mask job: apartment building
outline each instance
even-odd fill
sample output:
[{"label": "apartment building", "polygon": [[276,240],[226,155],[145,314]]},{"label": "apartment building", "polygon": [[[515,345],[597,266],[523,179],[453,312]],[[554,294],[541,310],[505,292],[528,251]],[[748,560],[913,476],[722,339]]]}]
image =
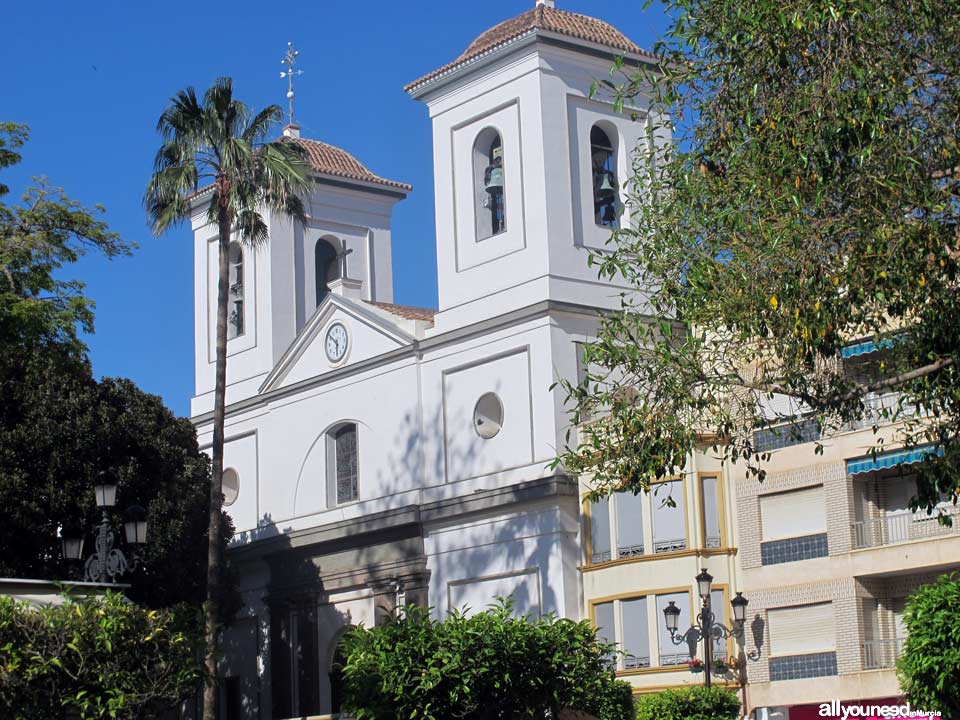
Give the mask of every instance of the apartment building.
[{"label": "apartment building", "polygon": [[[960,510],[945,497],[937,511],[954,517],[953,527],[941,525],[935,515],[909,510],[915,493],[915,469],[931,452],[923,447],[905,451],[898,443],[897,424],[912,411],[892,395],[869,396],[867,417],[826,435],[813,423],[756,433],[757,448],[771,452],[763,483],[739,465],[723,465],[706,449],[694,455],[681,476],[654,486],[649,495],[616,494],[606,501],[584,504],[585,555],[582,570],[585,609],[604,637],[620,643],[619,674],[631,682],[638,693],[704,682],[687,667],[691,657],[703,657],[702,648],[674,647],[665,629],[662,609],[670,599],[681,607],[680,630],[687,628],[699,604],[694,577],[702,566],[716,578],[713,605],[719,618],[728,624],[732,594],[740,590],[749,599],[744,641],[747,709],[759,720],[805,720],[818,717],[821,702],[892,701],[901,695],[894,665],[906,639],[902,618],[906,597],[917,587],[960,566]],[[882,350],[864,341],[844,349],[843,361],[848,372],[864,372]],[[739,679],[728,673],[719,680],[736,688]],[[718,642],[717,656],[738,650]],[[881,438],[885,452],[869,453]],[[673,496],[676,508],[663,503]],[[896,418],[882,412],[896,408]]]},{"label": "apartment building", "polygon": [[[917,587],[960,566],[960,521],[949,528],[924,511],[910,511],[910,500],[916,493],[914,469],[930,452],[922,448],[907,451],[897,446],[896,426],[882,416],[879,409],[897,407],[899,399],[891,395],[867,399],[876,412],[829,437],[820,437],[812,424],[799,436],[769,433],[759,441],[773,452],[765,482],[741,475],[736,481],[736,522],[738,531],[737,578],[750,603],[748,623],[756,636],[756,660],[748,663],[750,707],[770,709],[759,715],[780,720],[801,720],[816,717],[821,702],[891,700],[901,695],[894,665],[906,639],[902,618],[906,596]],[[958,509],[945,497],[937,511],[959,520]],[[888,450],[875,455],[868,452],[879,436]],[[824,446],[821,456],[813,451],[817,440]]]},{"label": "apartment building", "polygon": [[[682,611],[679,620],[681,632],[693,622],[702,605],[694,577],[705,567],[714,578],[710,602],[718,621],[730,625],[730,602],[737,590],[735,566],[736,554],[733,497],[729,476],[717,457],[706,449],[692,456],[684,473],[653,484],[650,493],[619,492],[597,502],[588,501],[589,480],[581,481],[584,521],[584,555],[581,569],[585,614],[596,626],[602,639],[619,644],[618,675],[632,684],[638,693],[703,682],[701,674],[692,673],[688,664],[692,657],[703,659],[702,651],[693,652],[684,642],[675,643],[666,627],[663,611],[671,601]],[[736,649],[732,642],[716,639],[712,652],[716,659],[731,658]],[[718,675],[717,682],[735,685],[732,671]]]}]

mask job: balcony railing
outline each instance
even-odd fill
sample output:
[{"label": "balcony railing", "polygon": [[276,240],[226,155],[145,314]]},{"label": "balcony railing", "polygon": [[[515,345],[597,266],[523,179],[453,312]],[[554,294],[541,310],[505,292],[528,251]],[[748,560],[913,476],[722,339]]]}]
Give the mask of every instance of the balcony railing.
[{"label": "balcony railing", "polygon": [[689,662],[690,658],[689,652],[684,653],[677,653],[673,654],[665,653],[660,653],[660,667],[670,666],[683,665]]},{"label": "balcony railing", "polygon": [[924,513],[900,512],[889,514],[879,519],[852,523],[854,539],[854,547],[858,549],[888,545],[920,539],[936,538],[960,533],[960,506],[943,507],[940,512],[953,520],[952,526],[947,526],[940,523],[936,513],[929,516]]},{"label": "balcony railing", "polygon": [[887,393],[883,394],[868,395],[863,398],[865,409],[864,415],[861,419],[848,422],[846,426],[846,430],[858,430],[909,419],[922,414],[916,406],[909,403],[900,404],[901,393]]},{"label": "balcony railing", "polygon": [[680,538],[678,539],[673,539],[657,541],[654,541],[654,553],[656,554],[686,550],[686,538]]},{"label": "balcony railing", "polygon": [[625,670],[640,669],[650,667],[650,660],[649,656],[637,656],[628,654],[624,658],[623,664]]},{"label": "balcony railing", "polygon": [[901,638],[889,640],[877,640],[862,642],[863,661],[865,670],[888,668],[895,667],[896,661],[902,653],[905,640]]}]

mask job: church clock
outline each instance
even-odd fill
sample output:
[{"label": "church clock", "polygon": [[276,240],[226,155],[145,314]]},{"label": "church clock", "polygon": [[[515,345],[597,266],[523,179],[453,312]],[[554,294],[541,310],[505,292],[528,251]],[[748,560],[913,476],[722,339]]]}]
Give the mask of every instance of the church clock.
[{"label": "church clock", "polygon": [[344,325],[340,323],[335,323],[331,325],[326,334],[325,345],[326,354],[329,360],[334,363],[340,362],[345,357],[348,347],[349,339],[348,334]]}]

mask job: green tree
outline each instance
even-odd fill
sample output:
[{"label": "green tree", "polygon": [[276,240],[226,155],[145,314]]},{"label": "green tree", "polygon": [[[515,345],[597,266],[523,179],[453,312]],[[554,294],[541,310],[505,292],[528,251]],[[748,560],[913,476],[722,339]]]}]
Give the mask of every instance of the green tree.
[{"label": "green tree", "polygon": [[[94,380],[87,360],[75,356],[70,346],[36,343],[32,351],[0,355],[0,507],[5,508],[0,530],[0,576],[65,579],[78,570],[62,558],[56,535],[59,527],[81,526],[89,530],[100,521],[91,486],[101,470],[109,472],[118,484],[118,510],[137,503],[149,512],[148,544],[144,549],[145,561],[128,579],[132,584],[130,598],[154,608],[187,601],[199,607],[205,596],[206,546],[209,494],[209,458],[199,450],[192,422],[174,416],[157,397],[140,391],[129,379]],[[232,529],[227,518],[220,538],[224,547]],[[92,549],[92,537],[88,534],[86,550]]]},{"label": "green tree", "polygon": [[[134,246],[109,230],[106,223],[96,217],[105,211],[101,206],[89,209],[68,198],[61,189],[51,186],[42,178],[37,178],[34,185],[25,190],[19,204],[8,205],[0,200],[0,346],[5,354],[23,352],[36,341],[68,345],[78,354],[84,348],[78,336],[78,328],[90,333],[93,328],[93,302],[83,295],[84,285],[81,281],[59,279],[53,276],[64,264],[72,263],[87,252],[95,251],[110,257],[129,254]],[[21,162],[20,150],[28,138],[28,128],[24,125],[0,121],[0,170]],[[9,186],[0,183],[0,198],[9,193]]]},{"label": "green tree", "polygon": [[946,718],[960,717],[960,604],[960,575],[951,574],[942,576],[935,582],[918,588],[908,599],[904,614],[907,637],[903,654],[896,664],[903,691],[913,707],[927,711],[938,711]]},{"label": "green tree", "polygon": [[153,717],[194,693],[203,675],[202,653],[203,639],[202,623],[196,608],[182,607],[166,610],[150,610],[133,605],[116,593],[102,598],[87,598],[68,604],[35,609],[7,598],[0,598],[0,715],[11,720],[45,720],[75,715],[84,720],[98,718],[127,719]]},{"label": "green tree", "polygon": [[537,620],[513,617],[511,605],[502,603],[472,617],[453,612],[444,622],[432,620],[428,610],[407,606],[400,617],[373,629],[356,628],[344,638],[344,711],[358,720],[404,720],[408,718],[486,720],[553,717],[566,708],[590,713],[602,720],[626,720],[633,717],[630,685],[615,678],[612,646],[599,643],[591,624],[548,616]]},{"label": "green tree", "polygon": [[[624,297],[623,312],[608,316],[585,358],[592,370],[580,386],[567,385],[576,424],[599,409],[609,410],[605,420],[579,429],[579,447],[565,447],[562,460],[570,470],[594,472],[599,490],[646,487],[649,479],[674,472],[703,436],[716,438],[727,459],[741,460],[762,479],[765,454],[754,446],[754,429],[776,425],[797,433],[800,422],[814,421],[825,433],[867,416],[870,393],[902,393],[898,407],[884,411],[887,421],[921,413],[901,427],[897,438],[907,447],[934,446],[930,461],[923,464],[918,505],[932,508],[942,493],[956,497],[956,470],[960,465],[960,284],[960,136],[956,119],[960,110],[960,5],[953,0],[669,0],[664,4],[674,22],[657,50],[663,61],[653,73],[617,63],[622,73],[598,87],[628,112],[648,114],[653,142],[637,149],[627,205],[629,221],[591,261],[604,277],[621,279],[636,290]],[[873,368],[861,377],[845,372],[839,357],[845,343],[866,337],[882,349]]]},{"label": "green tree", "polygon": [[[208,650],[207,667],[210,677],[215,678],[219,641],[219,600],[222,571],[221,524],[229,275],[229,244],[235,238],[254,247],[268,241],[268,228],[260,212],[266,208],[304,222],[305,216],[302,200],[308,189],[309,169],[302,146],[288,141],[263,142],[282,117],[282,110],[274,104],[255,114],[233,96],[232,80],[221,77],[206,92],[201,103],[192,87],[178,92],[156,126],[163,141],[155,160],[155,171],[147,186],[145,202],[155,235],[161,235],[171,227],[188,220],[194,204],[205,204],[207,221],[217,228],[219,250],[212,461],[209,509],[206,630]],[[204,693],[204,719],[216,720],[216,685],[209,685]],[[210,183],[205,194],[197,194],[201,183]]]},{"label": "green tree", "polygon": [[686,688],[671,689],[639,697],[636,702],[637,707],[636,720],[738,720],[740,716],[740,704],[735,692],[726,688],[694,686]]}]

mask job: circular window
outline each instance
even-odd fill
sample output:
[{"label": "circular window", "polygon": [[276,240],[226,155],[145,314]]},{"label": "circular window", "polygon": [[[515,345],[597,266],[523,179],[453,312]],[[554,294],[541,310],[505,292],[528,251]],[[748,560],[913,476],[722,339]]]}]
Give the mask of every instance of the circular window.
[{"label": "circular window", "polygon": [[224,506],[230,506],[237,500],[239,493],[239,477],[237,471],[231,468],[229,468],[223,471],[222,480],[222,492],[224,496]]},{"label": "circular window", "polygon": [[499,433],[502,427],[504,413],[502,404],[498,396],[494,393],[486,393],[479,398],[474,409],[474,428],[479,436],[485,439],[493,438]]}]

